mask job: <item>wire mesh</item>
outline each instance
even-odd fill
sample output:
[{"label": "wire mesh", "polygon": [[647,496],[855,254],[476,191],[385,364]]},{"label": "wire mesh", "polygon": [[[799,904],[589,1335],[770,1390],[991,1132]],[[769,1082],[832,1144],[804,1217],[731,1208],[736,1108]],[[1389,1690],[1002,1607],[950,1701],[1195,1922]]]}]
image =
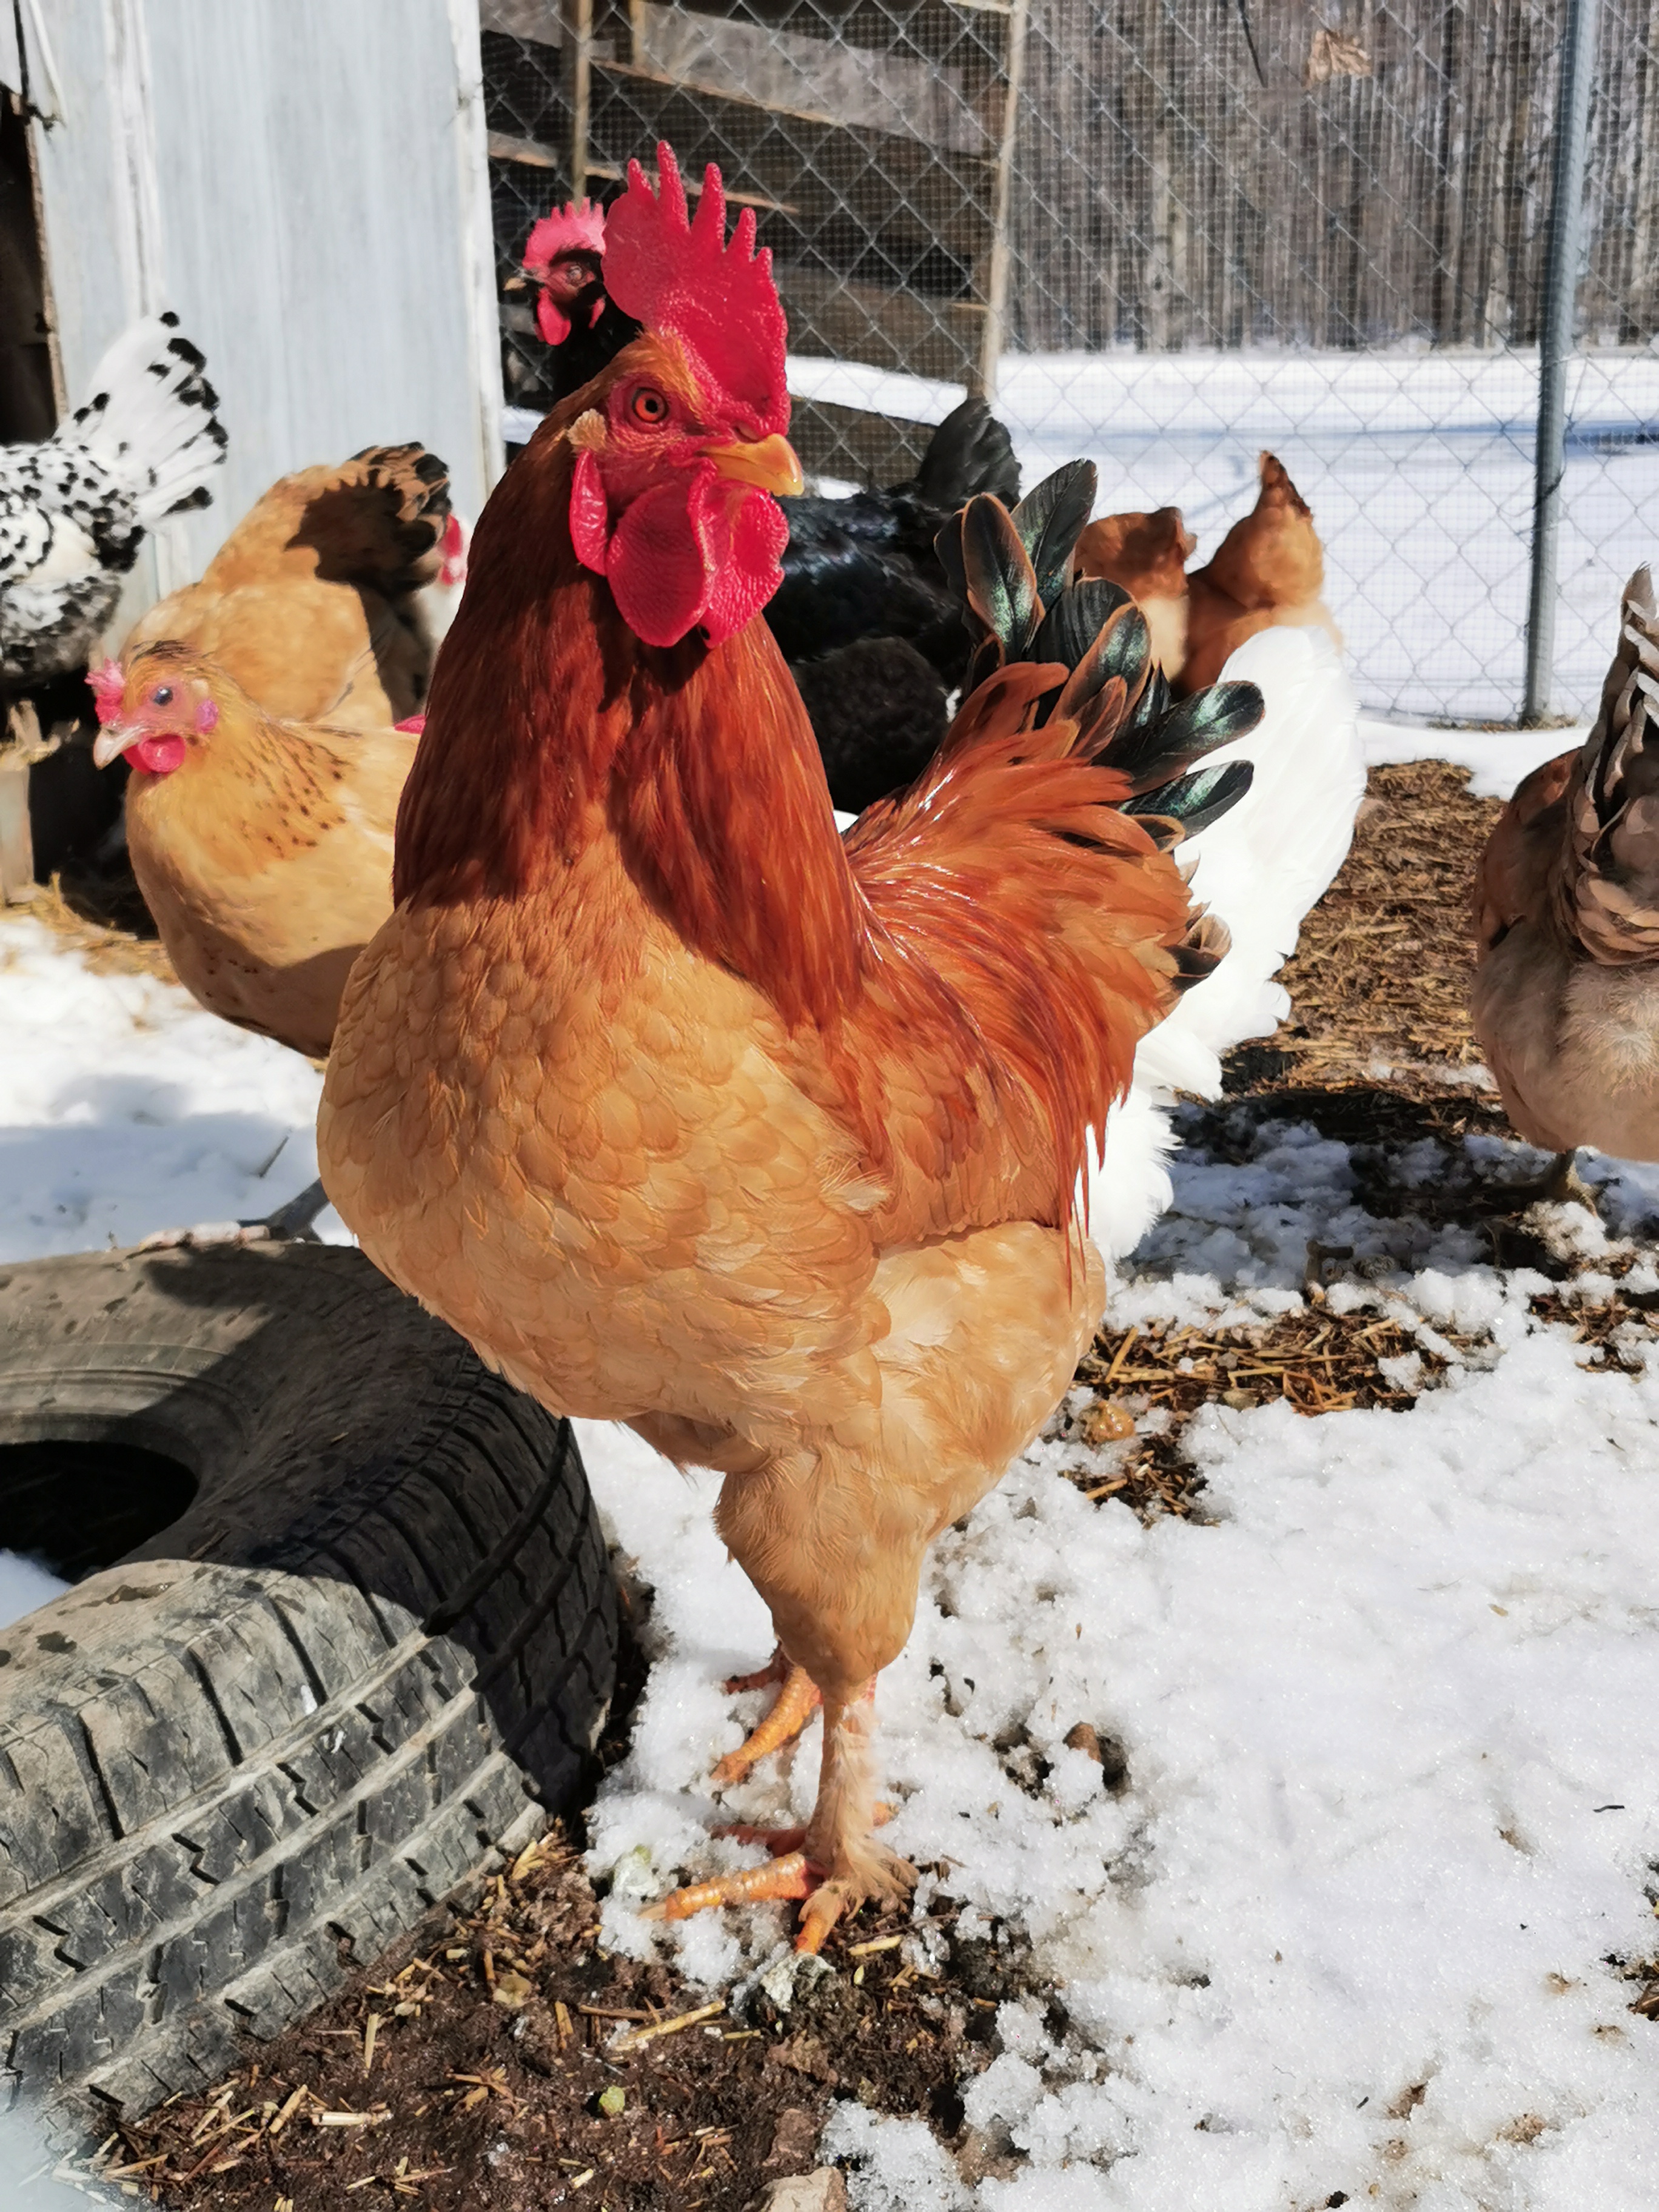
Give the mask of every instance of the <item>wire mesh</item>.
[{"label": "wire mesh", "polygon": [[[1178,506],[1199,538],[1196,567],[1255,498],[1258,451],[1274,451],[1310,504],[1326,550],[1326,594],[1368,707],[1417,719],[1506,721],[1518,712],[1523,675],[1540,309],[1565,0],[709,0],[694,9],[645,0],[483,0],[482,21],[507,403],[531,414],[546,404],[546,362],[526,295],[507,289],[532,222],[573,190],[598,191],[666,136],[690,175],[718,161],[732,197],[756,204],[788,313],[802,456],[832,482],[902,477],[963,389],[988,391],[1013,435],[1028,481],[1079,453],[1100,466],[1100,512]],[[1642,521],[1659,497],[1659,39],[1650,0],[1602,0],[1569,422],[1553,704],[1592,711],[1613,633],[1618,586],[1650,550]]]}]

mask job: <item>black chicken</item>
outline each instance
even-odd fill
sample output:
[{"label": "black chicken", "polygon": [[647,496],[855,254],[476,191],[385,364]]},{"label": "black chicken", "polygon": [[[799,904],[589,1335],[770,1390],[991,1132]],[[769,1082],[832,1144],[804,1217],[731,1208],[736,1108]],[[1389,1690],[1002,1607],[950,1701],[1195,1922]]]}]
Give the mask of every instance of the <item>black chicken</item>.
[{"label": "black chicken", "polygon": [[[1007,433],[979,398],[961,403],[935,429],[914,479],[841,499],[803,496],[781,501],[791,525],[782,582],[764,614],[790,665],[813,725],[835,805],[853,813],[912,781],[936,750],[947,725],[947,700],[966,672],[970,640],[933,542],[946,521],[974,495],[989,492],[1012,508],[1019,496],[1019,471]],[[586,202],[556,210],[537,224],[525,249],[524,275],[538,287],[537,328],[550,349],[544,385],[555,406],[592,380],[640,329],[603,288],[603,211]]]}]

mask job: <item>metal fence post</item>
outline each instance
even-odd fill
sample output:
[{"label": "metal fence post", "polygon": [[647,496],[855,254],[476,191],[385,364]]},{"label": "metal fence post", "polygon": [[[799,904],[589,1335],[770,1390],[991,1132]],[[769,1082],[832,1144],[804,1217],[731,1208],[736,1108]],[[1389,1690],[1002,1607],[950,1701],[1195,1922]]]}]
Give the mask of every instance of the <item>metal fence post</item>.
[{"label": "metal fence post", "polygon": [[1568,20],[1563,54],[1553,168],[1553,201],[1547,242],[1541,325],[1534,519],[1522,726],[1538,726],[1550,711],[1557,592],[1557,557],[1565,459],[1565,380],[1575,337],[1577,289],[1580,265],[1589,114],[1601,0],[1568,0]]}]

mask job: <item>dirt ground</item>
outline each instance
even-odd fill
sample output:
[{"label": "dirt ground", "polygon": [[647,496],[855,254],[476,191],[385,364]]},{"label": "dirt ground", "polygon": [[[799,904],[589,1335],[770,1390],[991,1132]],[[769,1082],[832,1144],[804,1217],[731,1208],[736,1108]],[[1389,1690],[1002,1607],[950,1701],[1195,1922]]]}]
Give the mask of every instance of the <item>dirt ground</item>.
[{"label": "dirt ground", "polygon": [[570,2202],[623,2212],[744,2212],[769,2180],[809,2170],[830,2097],[850,2093],[876,2109],[927,2115],[946,2136],[961,2136],[960,2081],[988,2063],[996,2003],[1029,1985],[1017,1949],[955,1940],[948,1910],[935,1923],[943,1972],[920,1977],[907,1960],[908,1923],[863,1921],[826,1954],[828,1972],[795,1990],[787,2010],[757,1991],[739,2019],[660,1966],[641,1966],[597,1950],[597,1902],[565,1835],[557,1830],[492,1881],[473,1911],[437,1914],[304,2025],[265,2048],[206,2098],[180,2099],[125,2132],[102,2167],[105,2180],[134,2182],[160,2203],[208,2212],[334,2212],[359,2191],[366,2206],[419,2203],[438,2212],[532,2212]]},{"label": "dirt ground", "polygon": [[[835,2095],[929,2118],[969,2179],[998,2170],[989,2148],[965,2131],[959,2085],[988,2062],[997,2002],[1034,1993],[1060,2013],[1011,1936],[963,1942],[943,1902],[925,1944],[904,1923],[862,1917],[832,1938],[823,1978],[799,1985],[787,2009],[758,1991],[734,2015],[660,1966],[641,1966],[598,1950],[596,1899],[579,1866],[580,1834],[557,1831],[489,1884],[482,1898],[437,1915],[387,1956],[356,1972],[324,2012],[266,2046],[209,2095],[178,2099],[110,2141],[94,2166],[104,2182],[183,2212],[324,2212],[358,2201],[462,2212],[520,2212],[568,2203],[620,2212],[750,2212],[774,2179],[811,2169],[826,2106]],[[1192,1112],[1188,1133],[1222,1154],[1265,1117],[1307,1119],[1355,1146],[1363,1199],[1385,1203],[1388,1146],[1505,1127],[1480,1072],[1465,1013],[1469,878],[1497,805],[1469,798],[1460,770],[1422,763],[1376,769],[1352,856],[1285,973],[1296,1012],[1274,1040],[1236,1054],[1221,1105]],[[1086,1443],[1123,1438],[1147,1406],[1167,1406],[1172,1419],[1103,1484],[1085,1465],[1075,1477],[1103,1510],[1202,1514],[1201,1484],[1179,1450],[1183,1421],[1212,1395],[1242,1406],[1282,1395],[1310,1419],[1342,1407],[1410,1403],[1382,1364],[1413,1346],[1396,1326],[1366,1310],[1339,1317],[1322,1304],[1326,1254],[1310,1253],[1307,1310],[1249,1330],[1106,1330],[1079,1371],[1092,1395],[1072,1425]],[[1566,1273],[1519,1224],[1515,1194],[1465,1176],[1410,1201],[1488,1223],[1497,1257]],[[1576,1318],[1594,1358],[1620,1357],[1612,1339],[1626,1325],[1659,1326],[1651,1299],[1619,1297],[1588,1314],[1553,1291],[1550,1318]],[[1639,1962],[1638,2007],[1659,2010],[1659,1963]],[[1084,1746],[1111,1769],[1115,1746]]]}]

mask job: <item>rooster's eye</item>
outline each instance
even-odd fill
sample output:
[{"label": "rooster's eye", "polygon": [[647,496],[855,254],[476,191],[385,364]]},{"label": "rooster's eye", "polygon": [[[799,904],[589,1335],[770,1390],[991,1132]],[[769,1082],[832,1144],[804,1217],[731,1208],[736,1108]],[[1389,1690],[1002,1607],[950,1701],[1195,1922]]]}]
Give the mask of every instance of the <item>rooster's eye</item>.
[{"label": "rooster's eye", "polygon": [[162,685],[155,688],[150,695],[150,703],[159,707],[163,707],[170,703],[173,696],[173,688],[169,685]]},{"label": "rooster's eye", "polygon": [[634,393],[631,402],[631,410],[635,421],[652,425],[659,424],[668,417],[669,404],[662,393],[651,387],[641,387]]}]

